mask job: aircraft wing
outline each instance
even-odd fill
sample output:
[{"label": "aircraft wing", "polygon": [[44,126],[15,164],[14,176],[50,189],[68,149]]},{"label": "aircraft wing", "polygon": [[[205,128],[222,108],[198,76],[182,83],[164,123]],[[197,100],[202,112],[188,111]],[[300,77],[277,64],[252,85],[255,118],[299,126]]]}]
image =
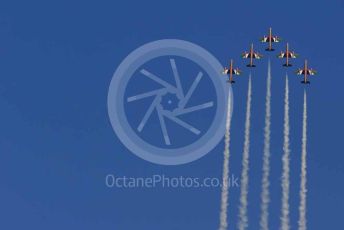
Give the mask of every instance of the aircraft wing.
[{"label": "aircraft wing", "polygon": [[297,54],[294,52],[290,52],[290,56],[288,57],[293,58],[297,58],[298,54]]},{"label": "aircraft wing", "polygon": [[254,53],[253,56],[254,59],[260,59],[264,56],[258,53]]},{"label": "aircraft wing", "polygon": [[300,69],[296,71],[296,74],[299,75],[303,75],[304,74],[304,70],[302,69]]},{"label": "aircraft wing", "polygon": [[316,75],[317,73],[317,71],[312,69],[309,69],[308,72],[309,75]]},{"label": "aircraft wing", "polygon": [[275,36],[272,37],[272,42],[273,42],[277,43],[281,41],[281,39],[279,37]]},{"label": "aircraft wing", "polygon": [[265,36],[259,40],[262,42],[268,42],[268,38],[269,37]]},{"label": "aircraft wing", "polygon": [[242,57],[243,58],[250,58],[250,54],[251,53],[245,52],[241,55]]},{"label": "aircraft wing", "polygon": [[225,74],[229,74],[230,73],[230,69],[226,67],[224,68],[222,73]]},{"label": "aircraft wing", "polygon": [[279,52],[281,53],[276,57],[281,58],[285,58],[286,56],[287,55],[283,52]]},{"label": "aircraft wing", "polygon": [[233,69],[233,74],[238,75],[242,74],[241,73],[240,69],[236,68],[238,69]]}]

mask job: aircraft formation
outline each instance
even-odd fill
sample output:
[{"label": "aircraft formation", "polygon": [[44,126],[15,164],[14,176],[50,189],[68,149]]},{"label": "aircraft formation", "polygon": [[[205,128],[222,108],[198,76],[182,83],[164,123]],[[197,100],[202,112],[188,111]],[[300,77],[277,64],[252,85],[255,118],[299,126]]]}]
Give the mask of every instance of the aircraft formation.
[{"label": "aircraft formation", "polygon": [[[254,50],[253,42],[250,47],[249,51],[246,51],[240,56],[245,59],[249,59],[249,63],[245,66],[250,67],[257,67],[254,63],[254,59],[260,60],[259,59],[263,58],[263,55]],[[290,51],[289,43],[286,43],[286,47],[285,50],[280,52],[277,57],[281,59],[285,59],[283,66],[287,67],[291,67],[292,65],[290,60],[298,57],[298,54],[291,50]],[[306,59],[303,67],[298,69],[295,73],[298,75],[303,75],[303,80],[300,82],[303,84],[310,84],[309,77],[314,75],[318,72],[313,69],[308,67],[308,63]],[[269,32],[268,35],[265,35],[259,40],[263,43],[268,43],[268,47],[265,50],[269,52],[274,51],[273,43],[279,43],[282,39],[272,33],[272,28],[269,28]],[[223,73],[229,76],[228,82],[232,84],[235,83],[233,75],[239,75],[243,72],[238,68],[233,68],[233,61],[231,58],[229,67],[224,67]]]}]

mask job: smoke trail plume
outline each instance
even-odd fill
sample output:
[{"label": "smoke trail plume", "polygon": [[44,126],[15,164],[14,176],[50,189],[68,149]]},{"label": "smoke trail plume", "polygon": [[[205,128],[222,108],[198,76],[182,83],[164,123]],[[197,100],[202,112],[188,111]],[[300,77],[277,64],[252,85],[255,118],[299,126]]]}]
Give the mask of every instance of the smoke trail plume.
[{"label": "smoke trail plume", "polygon": [[228,185],[229,179],[229,170],[230,148],[230,133],[231,115],[230,94],[230,90],[229,92],[228,98],[227,113],[226,123],[225,144],[224,154],[223,171],[223,182],[221,198],[221,204],[220,221],[220,225],[219,230],[227,230],[228,225],[227,218],[228,206],[229,184]]},{"label": "smoke trail plume", "polygon": [[243,230],[247,229],[248,225],[247,207],[248,205],[248,198],[249,167],[249,159],[250,137],[250,130],[251,108],[251,94],[252,89],[251,76],[249,78],[248,89],[246,114],[245,129],[244,146],[242,163],[241,186],[240,202],[239,211],[239,217],[238,228],[239,230]]},{"label": "smoke trail plume", "polygon": [[301,177],[300,196],[299,217],[298,225],[298,229],[301,230],[306,230],[306,223],[307,225],[306,216],[306,206],[307,190],[306,186],[307,180],[307,148],[306,150],[307,144],[307,95],[305,90],[304,92],[304,96],[303,115],[303,119],[302,140],[302,149],[301,170]]},{"label": "smoke trail plume", "polygon": [[267,84],[266,93],[266,98],[265,107],[266,107],[265,116],[264,140],[263,167],[262,172],[263,170],[262,182],[261,203],[261,207],[260,230],[268,230],[269,228],[268,224],[269,212],[268,208],[269,208],[270,197],[269,190],[270,182],[269,184],[270,166],[270,136],[271,132],[270,128],[271,124],[271,65],[269,59],[268,66]]},{"label": "smoke trail plume", "polygon": [[288,76],[286,76],[285,96],[284,119],[284,144],[283,149],[284,153],[282,159],[283,169],[281,181],[282,181],[282,199],[281,222],[281,230],[288,230],[290,229],[289,212],[289,197],[290,177],[289,179],[290,167],[289,165],[290,161],[290,150],[289,145],[290,147],[289,138],[290,129],[289,120],[289,89]]}]

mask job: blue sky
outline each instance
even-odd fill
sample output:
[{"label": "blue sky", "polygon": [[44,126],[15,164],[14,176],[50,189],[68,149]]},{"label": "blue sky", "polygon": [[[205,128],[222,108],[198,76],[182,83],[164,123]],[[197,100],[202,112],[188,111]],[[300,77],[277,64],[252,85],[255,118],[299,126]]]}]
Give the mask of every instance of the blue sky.
[{"label": "blue sky", "polygon": [[[295,66],[301,66],[304,58],[308,58],[311,66],[320,71],[307,89],[309,98],[308,189],[308,229],[339,229],[344,208],[344,185],[341,179],[344,175],[342,138],[344,112],[343,69],[342,59],[344,34],[342,26],[344,6],[343,1],[290,1],[283,3],[275,1],[247,1],[243,2],[225,1],[125,1],[2,1],[0,5],[0,105],[1,109],[0,136],[0,229],[122,229],[126,230],[139,229],[216,229],[219,221],[220,188],[196,189],[121,189],[107,188],[103,180],[109,172],[121,176],[135,177],[162,174],[169,176],[220,177],[222,173],[223,143],[201,159],[186,165],[169,167],[152,164],[138,158],[129,152],[116,137],[109,122],[106,105],[109,83],[116,68],[131,51],[148,42],[166,38],[183,39],[197,44],[209,50],[224,66],[232,56],[244,71],[234,87],[234,111],[233,116],[231,173],[240,175],[248,71],[239,56],[253,40],[261,52],[265,52],[257,40],[270,26],[302,56],[294,62]],[[259,203],[267,58],[263,58],[252,73],[253,81],[252,135],[249,204],[250,229],[256,229],[259,219]],[[281,189],[280,184],[282,144],[283,93],[286,70],[281,66],[281,61],[270,55],[272,62],[272,124],[271,229],[278,229],[279,223]],[[300,83],[300,79],[288,70],[290,80],[291,126],[291,221],[293,230],[297,227],[301,131],[302,99],[304,87]],[[229,215],[230,230],[236,227],[239,189],[231,189]],[[276,50],[285,48],[280,44]]]}]

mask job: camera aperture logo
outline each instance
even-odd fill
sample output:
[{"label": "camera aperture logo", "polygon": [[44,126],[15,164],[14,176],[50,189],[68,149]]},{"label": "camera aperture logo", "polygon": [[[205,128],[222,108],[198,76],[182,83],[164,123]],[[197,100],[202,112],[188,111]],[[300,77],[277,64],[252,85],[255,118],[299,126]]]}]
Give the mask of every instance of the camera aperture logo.
[{"label": "camera aperture logo", "polygon": [[221,72],[223,68],[216,58],[204,49],[192,43],[180,40],[169,39],[152,42],[139,47],[126,57],[117,69],[110,84],[108,95],[108,112],[113,129],[123,144],[133,153],[143,159],[153,163],[167,165],[175,165],[188,163],[200,158],[212,150],[224,136],[227,106],[227,101],[232,99],[231,93],[227,93],[230,88],[223,77]]}]

